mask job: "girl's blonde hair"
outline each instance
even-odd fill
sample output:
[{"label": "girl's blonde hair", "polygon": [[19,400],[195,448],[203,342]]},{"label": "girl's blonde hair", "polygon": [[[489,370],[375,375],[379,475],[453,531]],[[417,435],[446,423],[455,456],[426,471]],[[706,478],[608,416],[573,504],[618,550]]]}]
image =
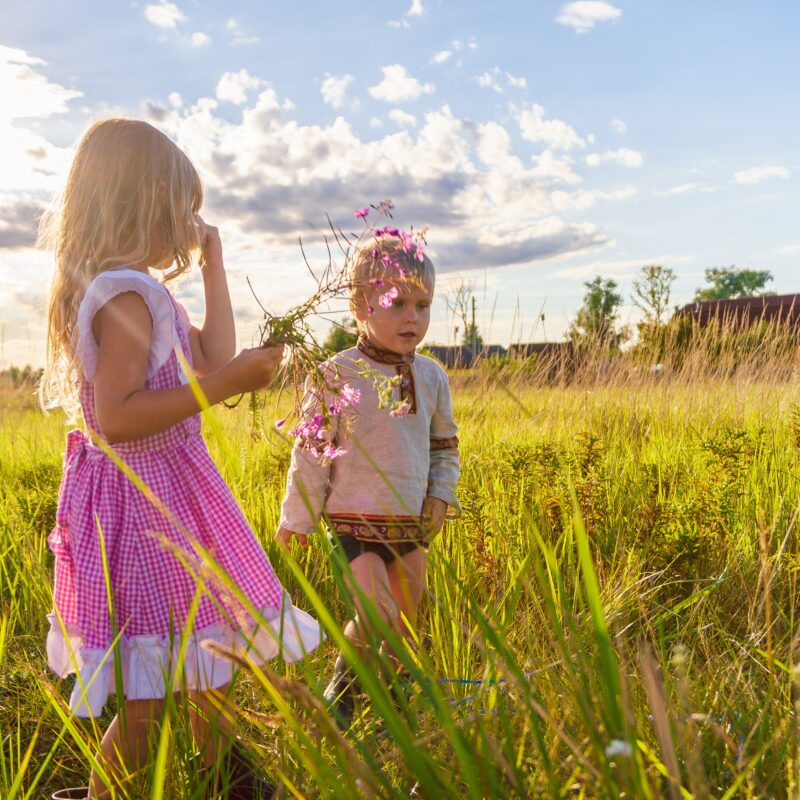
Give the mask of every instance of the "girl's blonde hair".
[{"label": "girl's blonde hair", "polygon": [[[417,257],[417,246],[412,244],[409,250],[400,237],[384,235],[371,244],[360,247],[354,256],[349,279],[349,303],[351,312],[355,315],[358,309],[362,309],[368,306],[368,297],[373,288],[380,285],[380,281],[396,283],[408,282],[413,284],[434,286],[435,282],[435,267],[426,253],[421,260]],[[362,332],[363,325],[356,317],[358,329]]]},{"label": "girl's blonde hair", "polygon": [[201,244],[199,227],[194,216],[202,205],[203,189],[199,175],[186,155],[164,134],[144,121],[125,119],[107,119],[94,123],[79,143],[62,196],[45,215],[40,223],[39,244],[55,252],[55,272],[49,298],[47,334],[47,364],[40,387],[40,400],[45,408],[61,405],[69,412],[75,412],[79,374],[75,351],[77,311],[90,281],[101,272],[118,267],[145,265],[153,254],[152,234],[161,226],[161,240],[173,251],[175,267],[166,278],[172,279],[191,266],[192,254]]}]

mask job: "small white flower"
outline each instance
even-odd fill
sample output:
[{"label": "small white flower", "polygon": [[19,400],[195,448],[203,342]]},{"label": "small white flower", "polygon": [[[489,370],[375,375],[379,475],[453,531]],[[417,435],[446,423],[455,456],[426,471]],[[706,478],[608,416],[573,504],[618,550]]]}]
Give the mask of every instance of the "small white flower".
[{"label": "small white flower", "polygon": [[606,757],[611,758],[617,756],[622,756],[628,758],[632,756],[632,748],[629,742],[617,739],[613,739],[605,749],[605,753]]}]

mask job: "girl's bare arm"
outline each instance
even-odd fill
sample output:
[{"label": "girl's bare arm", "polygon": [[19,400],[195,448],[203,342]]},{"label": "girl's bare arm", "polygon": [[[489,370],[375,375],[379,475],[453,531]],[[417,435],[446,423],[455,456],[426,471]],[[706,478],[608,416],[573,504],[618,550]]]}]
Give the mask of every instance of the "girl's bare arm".
[{"label": "girl's bare arm", "polygon": [[[152,320],[144,300],[135,291],[116,295],[95,314],[93,329],[98,345],[98,356],[94,382],[96,408],[101,433],[112,443],[138,439],[160,432],[197,413],[200,406],[190,385],[152,391],[146,388],[148,357],[152,334]],[[223,366],[197,381],[208,403],[212,405],[234,394],[261,388],[270,382],[281,359],[282,347],[245,350]]]}]

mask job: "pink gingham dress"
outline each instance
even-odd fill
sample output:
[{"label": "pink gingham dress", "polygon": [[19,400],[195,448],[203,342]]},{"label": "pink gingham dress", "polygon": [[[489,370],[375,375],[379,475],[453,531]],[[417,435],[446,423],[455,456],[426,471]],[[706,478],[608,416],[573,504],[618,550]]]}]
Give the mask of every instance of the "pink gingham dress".
[{"label": "pink gingham dress", "polygon": [[143,297],[154,321],[146,387],[153,390],[176,387],[186,382],[176,353],[180,351],[190,363],[189,322],[185,311],[162,285],[148,275],[129,268],[101,273],[90,285],[79,310],[77,350],[83,374],[79,395],[87,434],[77,428],[68,434],[56,524],[48,539],[55,558],[54,607],[47,644],[49,665],[62,678],[75,671],[78,677],[69,705],[80,716],[97,716],[115,689],[114,645],[117,641],[126,699],[158,699],[171,690],[217,688],[232,680],[232,661],[213,653],[206,644],[213,641],[258,662],[281,654],[288,662],[301,657],[320,643],[320,628],[310,616],[291,605],[264,552],[210,456],[201,434],[199,414],[162,432],[142,439],[113,445],[113,451],[147,488],[144,492],[91,438],[99,433],[92,382],[98,350],[91,329],[94,314],[116,294],[133,291]]}]

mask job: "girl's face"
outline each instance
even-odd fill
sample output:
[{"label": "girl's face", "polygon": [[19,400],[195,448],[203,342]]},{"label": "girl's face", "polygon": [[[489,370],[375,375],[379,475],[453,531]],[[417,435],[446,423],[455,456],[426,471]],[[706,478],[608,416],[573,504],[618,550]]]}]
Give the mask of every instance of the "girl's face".
[{"label": "girl's face", "polygon": [[[395,282],[387,281],[385,285],[379,289],[371,288],[367,295],[367,303],[374,311],[370,313],[368,307],[360,307],[356,312],[356,317],[362,324],[371,343],[391,352],[403,355],[411,354],[424,337],[429,326],[433,292],[433,283],[418,285],[410,281]],[[389,308],[382,307],[379,302],[380,295],[397,290]]]}]

